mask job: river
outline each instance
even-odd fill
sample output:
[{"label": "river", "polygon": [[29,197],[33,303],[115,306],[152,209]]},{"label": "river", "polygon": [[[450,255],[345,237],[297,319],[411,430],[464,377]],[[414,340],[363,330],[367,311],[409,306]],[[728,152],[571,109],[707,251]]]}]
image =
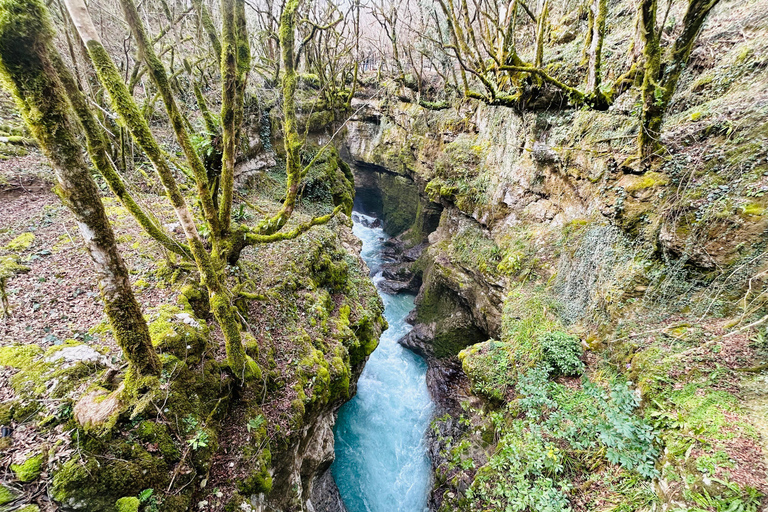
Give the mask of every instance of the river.
[{"label": "river", "polygon": [[[389,328],[382,334],[379,345],[370,357],[359,380],[356,396],[340,409],[335,429],[336,459],[332,467],[332,472],[348,512],[421,512],[427,509],[427,499],[431,484],[431,467],[425,442],[425,433],[432,417],[434,407],[426,386],[426,363],[422,358],[401,346],[396,342],[412,328],[404,320],[414,306],[414,296],[409,294],[390,295],[380,291]],[[387,236],[380,227],[366,227],[362,222],[355,222],[353,232],[363,243],[362,256],[370,268],[375,283],[381,281],[382,248]],[[369,225],[374,219],[356,211],[353,218],[367,220]]]}]

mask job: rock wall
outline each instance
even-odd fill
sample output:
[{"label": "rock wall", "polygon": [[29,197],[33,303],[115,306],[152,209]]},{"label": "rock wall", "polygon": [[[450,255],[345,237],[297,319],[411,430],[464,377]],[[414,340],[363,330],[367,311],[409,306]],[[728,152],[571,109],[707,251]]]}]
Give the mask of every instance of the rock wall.
[{"label": "rock wall", "polygon": [[[733,64],[763,42],[753,32],[744,48],[730,47],[723,61],[687,70],[661,134],[670,154],[653,165],[636,160],[637,121],[631,107],[637,96],[631,89],[607,112],[576,111],[564,107],[533,111],[475,105],[434,112],[390,99],[370,102],[349,125],[341,154],[360,165],[383,169],[414,181],[423,199],[443,208],[439,223],[412,269],[423,278],[411,320],[415,327],[400,343],[428,358],[428,384],[440,408],[430,439],[437,483],[429,506],[435,510],[470,510],[487,485],[503,487],[514,477],[495,473],[487,464],[504,429],[490,424],[485,414],[505,403],[515,404],[517,379],[542,359],[542,339],[576,340],[584,350],[585,379],[601,379],[604,364],[635,385],[645,416],[688,415],[693,425],[701,411],[681,397],[689,385],[716,402],[723,386],[733,390],[728,399],[751,411],[753,399],[741,399],[738,389],[754,389],[737,371],[764,350],[746,340],[747,317],[757,321],[764,316],[767,222],[762,191],[768,167],[768,140],[761,124],[738,124],[739,136],[727,135],[715,127],[735,114],[728,101],[743,102],[739,79],[759,91],[750,103],[740,103],[738,115],[755,120],[768,113],[768,77],[763,64]],[[753,470],[765,476],[765,436],[760,443],[738,438],[751,446],[749,457],[725,446],[713,429],[693,457],[712,457],[717,450],[728,454],[737,469],[723,470],[735,487],[728,491],[706,485],[707,471],[693,468],[685,453],[657,458],[656,501],[681,507],[708,493],[726,504],[753,491],[760,497],[768,489],[743,475],[753,460],[762,460]],[[737,23],[729,17],[732,6],[717,11],[701,35],[707,45],[724,44]],[[708,347],[715,343],[732,356],[718,385],[702,379],[715,365]],[[677,445],[685,435],[657,421],[658,449]],[[586,476],[579,472],[558,477],[566,486],[580,484]],[[755,428],[767,431],[742,411],[735,422]],[[721,79],[733,65],[740,78],[725,85]],[[759,18],[756,4],[750,2],[745,20]],[[588,503],[603,490],[577,498]],[[669,339],[685,340],[687,350]],[[508,424],[521,421],[512,414]]]}]

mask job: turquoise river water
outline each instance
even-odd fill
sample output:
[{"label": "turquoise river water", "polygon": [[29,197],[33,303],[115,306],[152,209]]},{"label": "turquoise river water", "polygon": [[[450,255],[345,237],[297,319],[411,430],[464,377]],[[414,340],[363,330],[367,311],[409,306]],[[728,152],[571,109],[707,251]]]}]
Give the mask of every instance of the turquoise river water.
[{"label": "turquoise river water", "polygon": [[[332,472],[348,512],[421,512],[427,509],[427,498],[431,483],[431,469],[424,437],[433,413],[433,405],[426,386],[426,362],[421,358],[396,342],[411,329],[404,319],[414,307],[412,294],[389,295],[380,291],[385,307],[385,315],[390,328],[382,334],[379,345],[370,357],[359,380],[356,396],[340,409],[335,430],[336,459],[332,467]],[[381,280],[382,246],[387,237],[381,228],[370,228],[356,221],[352,232],[363,241],[362,256],[372,271],[374,282]],[[354,214],[371,221],[375,220],[359,213]]]}]

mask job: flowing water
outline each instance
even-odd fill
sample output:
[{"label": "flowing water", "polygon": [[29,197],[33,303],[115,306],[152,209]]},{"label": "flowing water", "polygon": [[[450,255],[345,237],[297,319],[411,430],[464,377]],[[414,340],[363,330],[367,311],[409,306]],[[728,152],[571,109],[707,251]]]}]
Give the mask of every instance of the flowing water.
[{"label": "flowing water", "polygon": [[[427,509],[427,497],[431,484],[431,468],[424,439],[433,411],[433,405],[426,386],[426,363],[422,358],[397,344],[397,340],[411,329],[404,319],[414,307],[412,294],[389,295],[380,291],[385,307],[385,315],[390,328],[382,334],[379,345],[369,359],[359,380],[356,396],[340,409],[335,431],[336,459],[332,467],[332,472],[348,512],[421,512]],[[381,228],[367,227],[356,221],[352,232],[363,241],[362,257],[371,269],[375,282],[381,281],[382,247],[387,237]],[[355,216],[371,222],[373,218],[355,212]]]}]

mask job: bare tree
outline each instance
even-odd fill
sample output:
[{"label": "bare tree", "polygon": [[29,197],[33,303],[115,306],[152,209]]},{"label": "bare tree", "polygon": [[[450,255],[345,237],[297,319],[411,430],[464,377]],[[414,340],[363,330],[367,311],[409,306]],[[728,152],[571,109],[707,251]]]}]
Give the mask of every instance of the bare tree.
[{"label": "bare tree", "polygon": [[[53,33],[47,11],[39,0],[6,0],[1,9],[5,15],[0,17],[0,73],[13,96],[26,124],[53,165],[58,182],[58,195],[73,213],[94,265],[106,314],[112,327],[115,338],[129,362],[132,383],[143,387],[142,377],[159,375],[161,366],[150,339],[148,328],[130,285],[127,268],[117,248],[114,235],[100,198],[98,189],[82,156],[82,149],[77,139],[78,126],[67,98],[67,92],[58,75],[62,68],[59,57],[52,43]],[[67,74],[63,81],[73,85],[74,79]]]}]

